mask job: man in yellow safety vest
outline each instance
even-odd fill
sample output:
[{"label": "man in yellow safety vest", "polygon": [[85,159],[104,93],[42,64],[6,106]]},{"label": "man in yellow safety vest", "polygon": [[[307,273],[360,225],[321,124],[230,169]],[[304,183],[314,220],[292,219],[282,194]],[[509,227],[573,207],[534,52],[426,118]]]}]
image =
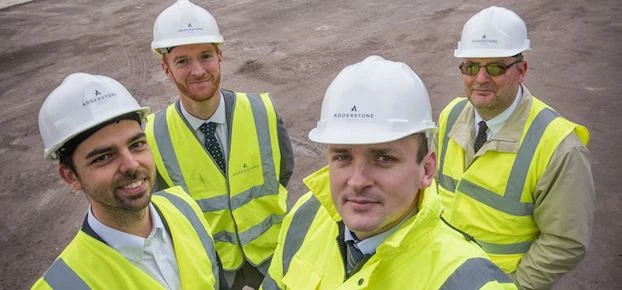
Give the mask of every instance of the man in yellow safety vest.
[{"label": "man in yellow safety vest", "polygon": [[574,268],[583,258],[590,239],[595,203],[595,194],[588,149],[589,133],[585,127],[569,121],[533,95],[524,84],[528,66],[524,53],[530,46],[525,23],[516,13],[505,8],[492,6],[477,13],[466,22],[454,56],[462,60],[460,66],[467,98],[456,98],[440,113],[438,139],[438,165],[437,183],[445,210],[442,216],[450,223],[474,237],[498,266],[511,275],[516,284],[525,289],[549,289],[560,276]]},{"label": "man in yellow safety vest", "polygon": [[149,107],[141,107],[123,85],[108,77],[83,73],[75,73],[66,77],[60,85],[50,93],[40,109],[38,121],[47,159],[59,161],[58,171],[61,178],[75,190],[84,192],[90,203],[86,218],[76,236],[33,287],[33,289],[220,289],[221,284],[218,259],[208,225],[195,202],[179,186],[152,193],[155,176],[155,165],[141,125],[149,111]]},{"label": "man in yellow safety vest", "polygon": [[154,22],[152,49],[159,57],[165,74],[178,89],[179,99],[164,110],[148,117],[146,132],[150,144],[154,152],[158,175],[158,189],[176,185],[183,187],[200,206],[213,231],[217,252],[220,257],[228,283],[236,290],[246,285],[257,288],[264,276],[277,243],[276,239],[284,216],[287,210],[287,185],[293,170],[293,155],[290,141],[285,128],[268,93],[252,94],[220,89],[223,38],[213,16],[206,10],[187,0],[179,0],[161,12]]},{"label": "man in yellow safety vest", "polygon": [[332,82],[325,93],[319,123],[308,135],[312,141],[328,145],[328,165],[306,178],[305,183],[311,192],[302,196],[285,219],[271,266],[262,286],[263,290],[286,289],[516,289],[510,278],[491,262],[482,249],[467,235],[453,229],[440,218],[442,206],[433,181],[436,164],[435,152],[428,150],[435,127],[427,91],[419,77],[404,63],[386,60],[378,56],[371,56],[360,62],[344,68]]}]

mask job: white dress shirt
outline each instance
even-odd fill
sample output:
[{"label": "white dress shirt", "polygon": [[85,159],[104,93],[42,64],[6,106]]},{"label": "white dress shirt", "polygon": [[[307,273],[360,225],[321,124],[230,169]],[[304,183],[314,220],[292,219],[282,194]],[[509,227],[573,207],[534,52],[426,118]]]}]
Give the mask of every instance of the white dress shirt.
[{"label": "white dress shirt", "polygon": [[87,221],[91,228],[109,245],[116,250],[133,264],[156,280],[164,287],[168,289],[180,289],[179,272],[171,238],[165,228],[160,216],[151,203],[149,203],[149,211],[152,222],[152,231],[146,239],[114,229],[103,224],[94,216],[90,207],[88,212]]},{"label": "white dress shirt", "polygon": [[182,114],[194,131],[194,133],[204,146],[205,135],[198,129],[203,123],[208,122],[213,122],[217,123],[215,135],[221,146],[225,161],[227,160],[228,148],[227,130],[228,130],[226,121],[225,106],[225,102],[222,93],[220,93],[220,100],[219,105],[215,112],[209,119],[205,120],[196,117],[192,115],[180,104]]},{"label": "white dress shirt", "polygon": [[[500,114],[489,120],[485,121],[488,128],[486,132],[487,134],[487,141],[491,140],[495,136],[496,136],[503,127],[506,121],[507,121],[518,105],[522,96],[522,88],[520,85],[518,91],[517,89],[517,94],[512,104],[505,110]],[[474,127],[473,136],[477,136],[479,126],[479,122],[483,120],[483,119],[475,109]]]}]

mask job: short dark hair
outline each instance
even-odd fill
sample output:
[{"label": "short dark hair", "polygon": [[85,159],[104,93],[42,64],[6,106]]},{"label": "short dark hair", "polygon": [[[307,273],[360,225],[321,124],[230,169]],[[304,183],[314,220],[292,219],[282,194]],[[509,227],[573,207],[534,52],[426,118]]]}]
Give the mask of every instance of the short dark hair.
[{"label": "short dark hair", "polygon": [[428,154],[429,150],[428,145],[428,139],[425,133],[416,133],[413,135],[418,141],[419,139],[419,148],[417,154],[417,163],[421,163],[424,157]]},{"label": "short dark hair", "polygon": [[130,112],[107,121],[102,123],[79,134],[74,137],[66,142],[57,152],[59,157],[59,163],[71,169],[76,174],[75,165],[72,158],[75,150],[83,141],[102,128],[112,123],[121,121],[122,120],[134,120],[141,124],[141,119],[140,115],[136,112]]}]

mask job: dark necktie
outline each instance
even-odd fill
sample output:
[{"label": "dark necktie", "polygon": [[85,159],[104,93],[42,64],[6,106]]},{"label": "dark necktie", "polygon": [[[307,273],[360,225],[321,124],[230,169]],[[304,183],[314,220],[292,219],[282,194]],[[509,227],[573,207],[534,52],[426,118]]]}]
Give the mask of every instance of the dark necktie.
[{"label": "dark necktie", "polygon": [[479,125],[478,133],[475,140],[474,145],[474,151],[477,152],[487,140],[487,136],[486,131],[488,129],[487,125],[485,121],[481,121],[477,124]]},{"label": "dark necktie", "polygon": [[348,240],[350,241],[346,241],[347,248],[346,253],[347,271],[349,275],[357,266],[361,261],[363,259],[364,255],[356,246],[354,241],[352,240]]},{"label": "dark necktie", "polygon": [[199,129],[205,136],[205,147],[214,160],[223,172],[225,172],[225,162],[223,153],[220,144],[215,136],[215,132],[217,123],[213,122],[206,122],[201,125]]}]

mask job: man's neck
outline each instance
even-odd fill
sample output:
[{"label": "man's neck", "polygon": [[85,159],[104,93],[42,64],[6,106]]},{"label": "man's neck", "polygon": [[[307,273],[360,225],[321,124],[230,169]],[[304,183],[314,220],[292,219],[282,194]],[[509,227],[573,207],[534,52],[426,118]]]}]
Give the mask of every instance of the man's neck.
[{"label": "man's neck", "polygon": [[138,211],[132,211],[115,208],[111,208],[101,209],[94,207],[91,208],[94,216],[98,221],[107,226],[123,232],[146,238],[151,233],[152,227],[152,222],[149,210],[149,206],[148,206]]},{"label": "man's neck", "polygon": [[191,99],[185,96],[180,98],[181,104],[188,113],[197,118],[205,120],[209,119],[214,113],[217,109],[220,103],[220,89],[211,98],[207,100],[202,102],[198,102]]}]

